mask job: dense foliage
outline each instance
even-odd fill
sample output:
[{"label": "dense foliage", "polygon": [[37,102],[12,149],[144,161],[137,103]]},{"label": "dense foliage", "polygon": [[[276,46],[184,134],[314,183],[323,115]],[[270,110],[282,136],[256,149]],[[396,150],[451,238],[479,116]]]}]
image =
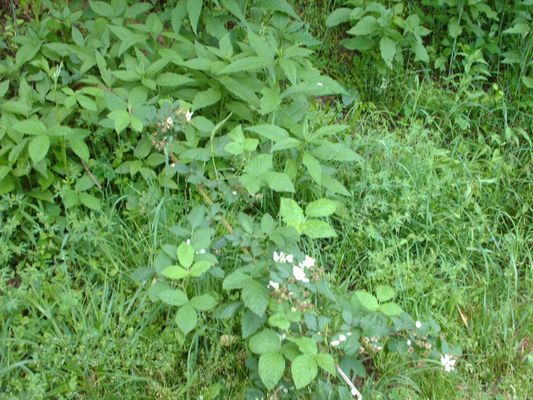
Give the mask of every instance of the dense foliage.
[{"label": "dense foliage", "polygon": [[[94,397],[108,383],[115,385],[123,371],[136,385],[115,392],[125,397],[141,393],[147,397],[168,396],[307,398],[345,399],[360,396],[362,378],[372,377],[383,358],[428,371],[453,372],[463,351],[447,342],[447,330],[429,316],[431,309],[408,313],[402,289],[424,296],[422,279],[418,290],[402,287],[388,263],[401,246],[396,240],[418,243],[406,252],[419,255],[429,265],[443,263],[428,244],[437,234],[431,229],[417,233],[418,216],[434,207],[438,185],[423,194],[405,189],[406,183],[384,167],[367,188],[358,187],[372,163],[348,114],[361,109],[356,96],[315,67],[313,48],[320,45],[293,6],[286,1],[180,0],[163,4],[117,0],[66,4],[44,1],[28,6],[29,20],[6,25],[0,45],[0,180],[2,231],[2,311],[8,316],[0,327],[10,347],[0,353],[0,377],[6,397],[75,397],[74,392]],[[445,129],[470,130],[471,100],[485,98],[487,107],[496,102],[481,86],[501,63],[509,66],[500,74],[516,76],[513,88],[519,96],[518,121],[528,120],[531,82],[531,16],[524,1],[507,16],[504,5],[425,2],[418,6],[406,2],[378,3],[346,1],[347,6],[333,11],[325,22],[330,26],[353,21],[345,46],[384,61],[383,70],[405,64],[403,54],[439,70],[456,68],[455,58],[460,56],[462,72],[452,104],[462,100],[466,106],[445,119],[427,92],[427,102],[407,101],[401,113],[412,120],[431,113]],[[527,128],[506,122],[504,134],[492,139],[516,149],[509,177],[522,167],[527,181],[523,147],[531,145]],[[192,386],[196,363],[206,365],[211,378],[235,374],[244,382],[241,388],[210,384],[203,388]],[[500,201],[510,208],[500,217],[526,218],[527,190]],[[484,214],[480,205],[473,200],[494,177],[467,183],[465,212]],[[452,156],[436,151],[426,157],[428,170],[437,162],[457,177]],[[370,260],[369,285],[353,275],[364,258]],[[474,233],[457,230],[460,240],[471,235],[500,235],[485,224]],[[336,245],[352,237],[354,246],[332,259]],[[391,190],[407,194],[398,204],[387,204]],[[408,128],[422,139],[429,134],[416,123]],[[227,356],[223,367],[237,372],[217,372],[215,360]],[[121,342],[141,350],[120,356]],[[59,355],[64,345],[77,356],[69,361]],[[165,384],[176,368],[183,371],[181,379]],[[117,359],[117,365],[101,369],[104,358]],[[443,10],[439,19],[428,18],[432,8]],[[351,266],[342,259],[358,248]],[[531,256],[512,260],[522,267]],[[361,199],[359,214],[353,209],[356,198]],[[105,348],[105,354],[91,354],[94,348]],[[413,213],[414,226],[404,227]],[[517,44],[524,54],[511,54]],[[498,30],[486,28],[497,20]]]}]

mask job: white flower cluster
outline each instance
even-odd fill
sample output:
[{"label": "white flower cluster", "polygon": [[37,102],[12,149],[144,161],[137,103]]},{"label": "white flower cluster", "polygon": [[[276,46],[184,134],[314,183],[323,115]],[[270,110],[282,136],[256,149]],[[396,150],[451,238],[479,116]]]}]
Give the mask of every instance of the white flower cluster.
[{"label": "white flower cluster", "polygon": [[351,331],[350,333],[349,331],[346,335],[342,334],[339,335],[338,339],[333,340],[331,341],[331,345],[335,347],[339,346],[339,345],[348,339],[346,338],[352,335]]},{"label": "white flower cluster", "polygon": [[[310,256],[306,255],[303,261],[298,264],[294,264],[292,270],[293,275],[296,280],[304,283],[308,283],[309,279],[306,275],[306,270],[313,268],[316,264],[316,260]],[[286,254],[281,251],[274,251],[273,256],[274,262],[283,264],[287,263],[292,264],[294,261],[294,256],[291,254]],[[275,286],[269,285],[273,287]]]},{"label": "white flower cluster", "polygon": [[452,355],[446,354],[445,355],[441,355],[440,360],[441,363],[444,368],[445,372],[450,372],[454,371],[456,362],[457,361]]},{"label": "white flower cluster", "polygon": [[274,262],[279,263],[283,263],[281,264],[288,263],[292,263],[294,259],[294,257],[292,254],[288,254],[288,255],[283,252],[278,252],[274,251],[273,256],[273,258]]}]

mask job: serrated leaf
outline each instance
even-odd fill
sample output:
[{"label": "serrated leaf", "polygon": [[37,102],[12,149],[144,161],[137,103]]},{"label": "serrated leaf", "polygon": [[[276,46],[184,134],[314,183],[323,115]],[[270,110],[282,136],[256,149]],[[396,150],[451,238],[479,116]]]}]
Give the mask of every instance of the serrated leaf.
[{"label": "serrated leaf", "polygon": [[392,317],[401,315],[404,311],[401,307],[396,304],[396,303],[389,302],[383,304],[379,306],[379,311],[385,315],[389,317]]},{"label": "serrated leaf", "polygon": [[277,192],[295,192],[295,189],[290,179],[287,174],[272,171],[268,171],[262,175],[265,179],[269,188]]},{"label": "serrated leaf", "polygon": [[89,7],[98,15],[103,17],[107,17],[109,18],[114,17],[114,12],[113,8],[108,2],[100,1],[89,1]]},{"label": "serrated leaf", "polygon": [[382,59],[384,60],[387,65],[390,69],[392,66],[392,62],[396,53],[396,46],[395,42],[391,39],[385,36],[380,39],[380,50]]},{"label": "serrated leaf", "polygon": [[189,275],[189,271],[181,267],[176,265],[173,265],[166,268],[162,271],[162,275],[170,279],[174,280],[183,279],[183,278],[188,276]]},{"label": "serrated leaf", "polygon": [[302,338],[297,338],[290,340],[293,342],[297,345],[299,349],[302,353],[312,355],[316,355],[318,350],[317,349],[317,345],[316,341],[310,338],[304,337],[300,337]]},{"label": "serrated leaf", "polygon": [[259,354],[263,354],[271,352],[278,352],[281,348],[281,341],[277,333],[270,329],[266,329],[251,337],[249,343],[250,350],[254,353]]},{"label": "serrated leaf", "polygon": [[211,88],[199,93],[194,97],[193,102],[192,110],[195,111],[201,108],[205,108],[218,102],[221,97],[221,93],[217,90]]},{"label": "serrated leaf", "polygon": [[211,261],[205,260],[201,260],[199,261],[194,263],[191,268],[190,271],[190,276],[197,277],[201,276],[211,268],[213,264]]},{"label": "serrated leaf", "polygon": [[241,321],[242,337],[247,338],[255,333],[264,323],[266,319],[264,315],[261,317],[249,310],[245,310],[241,317]]},{"label": "serrated leaf", "polygon": [[352,10],[353,9],[347,8],[340,8],[335,10],[327,17],[326,22],[326,26],[329,27],[333,27],[338,25],[342,23],[350,21],[350,17]]},{"label": "serrated leaf", "polygon": [[215,307],[218,303],[216,299],[212,295],[208,294],[205,294],[197,296],[194,297],[190,300],[190,304],[197,310],[202,311],[206,311],[211,309]]},{"label": "serrated leaf", "polygon": [[315,217],[313,218],[322,217],[326,217],[332,215],[335,211],[337,207],[337,203],[331,200],[323,198],[309,203],[306,209],[305,213],[307,217]]},{"label": "serrated leaf", "polygon": [[326,144],[323,144],[314,148],[312,152],[315,157],[325,160],[343,161],[347,162],[352,161],[356,161],[360,160],[360,156],[344,145],[340,143],[330,143]]},{"label": "serrated leaf", "polygon": [[376,289],[376,293],[377,299],[381,302],[385,302],[390,300],[395,297],[395,292],[393,288],[387,285],[378,285]]},{"label": "serrated leaf", "polygon": [[260,113],[263,115],[270,113],[277,109],[281,102],[280,92],[278,87],[274,88],[265,87],[261,91],[262,96],[260,104]]},{"label": "serrated leaf", "polygon": [[377,311],[379,307],[378,301],[377,301],[376,297],[369,293],[365,291],[355,291],[355,296],[362,306],[371,311]]},{"label": "serrated leaf", "polygon": [[30,141],[28,148],[28,150],[30,157],[35,164],[42,160],[48,152],[50,145],[50,141],[48,135],[40,135],[42,136],[37,136]]},{"label": "serrated leaf", "polygon": [[336,237],[337,235],[334,229],[326,222],[314,219],[307,219],[303,226],[302,233],[313,239],[323,238],[327,238]]},{"label": "serrated leaf", "polygon": [[290,226],[298,227],[304,223],[305,219],[304,212],[294,200],[286,198],[281,198],[280,203],[280,215],[285,223]]},{"label": "serrated leaf", "polygon": [[289,135],[286,130],[276,125],[270,124],[262,124],[254,126],[248,127],[247,126],[246,130],[251,131],[260,135],[266,138],[275,142],[287,139]]},{"label": "serrated leaf", "polygon": [[241,58],[234,61],[217,72],[217,75],[225,75],[242,72],[255,70],[259,69],[264,68],[270,65],[269,61],[257,56],[250,56],[248,57]]},{"label": "serrated leaf", "polygon": [[262,316],[266,309],[270,296],[270,292],[266,286],[257,281],[251,281],[246,284],[242,290],[241,294],[241,298],[244,304],[252,311],[257,315]]},{"label": "serrated leaf", "polygon": [[85,144],[83,140],[79,139],[69,139],[68,144],[69,142],[69,146],[74,153],[80,158],[85,161],[88,161],[90,157],[88,146]]},{"label": "serrated leaf", "polygon": [[159,291],[157,295],[160,300],[167,304],[175,306],[181,306],[188,303],[188,299],[186,294],[182,290],[178,289],[168,289],[160,292]]},{"label": "serrated leaf", "polygon": [[178,246],[177,253],[177,257],[179,262],[183,267],[189,269],[192,264],[194,259],[194,255],[195,253],[193,247],[185,242],[183,242]]},{"label": "serrated leaf", "polygon": [[226,276],[223,282],[223,287],[225,290],[240,289],[244,287],[250,282],[252,278],[250,276],[239,271],[236,271]]},{"label": "serrated leaf", "polygon": [[157,76],[156,81],[156,85],[160,87],[175,87],[184,86],[193,83],[194,79],[184,75],[180,75],[175,73],[169,72],[165,72]]},{"label": "serrated leaf", "polygon": [[291,371],[293,379],[296,389],[300,389],[306,386],[312,382],[316,376],[318,372],[317,364],[313,357],[307,354],[303,354],[295,358],[291,366]]},{"label": "serrated leaf", "polygon": [[283,375],[285,368],[285,361],[283,357],[280,353],[274,352],[270,352],[261,355],[259,359],[258,368],[259,375],[263,383],[268,390],[273,389],[277,384]]},{"label": "serrated leaf", "polygon": [[304,152],[302,161],[306,168],[309,174],[314,181],[320,185],[322,180],[321,178],[322,174],[321,166],[318,160],[310,154],[308,152]]},{"label": "serrated leaf", "polygon": [[354,27],[347,31],[348,34],[357,35],[371,35],[377,33],[379,30],[379,24],[376,18],[372,16],[366,16],[361,18]]},{"label": "serrated leaf", "polygon": [[21,133],[29,135],[37,135],[39,136],[46,135],[47,131],[46,126],[39,120],[32,119],[18,122],[13,125],[13,129]]},{"label": "serrated leaf", "polygon": [[177,313],[175,321],[180,329],[185,335],[194,329],[197,324],[198,319],[196,311],[191,305],[187,304],[179,308]]},{"label": "serrated leaf", "polygon": [[334,376],[337,374],[335,366],[335,361],[333,357],[329,354],[325,353],[321,353],[316,355],[315,359],[317,362],[318,366],[327,372]]},{"label": "serrated leaf", "polygon": [[187,0],[187,10],[192,29],[193,29],[194,33],[197,34],[197,29],[198,23],[202,10],[203,4],[203,0]]},{"label": "serrated leaf", "polygon": [[79,194],[79,201],[85,206],[91,209],[96,211],[100,211],[101,209],[101,203],[99,199],[87,193],[83,192]]}]

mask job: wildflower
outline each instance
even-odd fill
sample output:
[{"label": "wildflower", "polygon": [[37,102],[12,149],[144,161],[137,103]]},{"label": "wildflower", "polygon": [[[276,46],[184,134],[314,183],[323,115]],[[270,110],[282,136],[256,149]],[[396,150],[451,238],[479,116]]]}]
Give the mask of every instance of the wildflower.
[{"label": "wildflower", "polygon": [[311,268],[315,266],[316,260],[313,258],[307,255],[306,254],[305,258],[300,265],[305,268]]},{"label": "wildflower", "polygon": [[286,254],[286,262],[291,263],[293,263],[294,259],[294,256],[292,254],[288,254],[287,256]]},{"label": "wildflower", "polygon": [[279,289],[279,283],[274,281],[270,280],[268,286],[269,287],[275,290]]},{"label": "wildflower", "polygon": [[422,325],[421,321],[417,320],[415,323],[415,327],[418,329],[419,329],[423,326]]},{"label": "wildflower", "polygon": [[173,119],[170,117],[169,116],[166,120],[166,124],[170,127],[173,126]]},{"label": "wildflower", "polygon": [[191,244],[191,240],[189,239],[187,239],[186,242],[187,245],[190,245]]},{"label": "wildflower", "polygon": [[321,87],[323,86],[323,83],[319,82],[317,82],[317,85]]},{"label": "wildflower", "polygon": [[331,340],[331,345],[335,347],[337,347],[340,343],[340,341],[338,340],[333,340],[332,342]]},{"label": "wildflower", "polygon": [[232,191],[232,194],[235,196],[237,196],[237,191]]},{"label": "wildflower", "polygon": [[412,343],[411,340],[407,340],[407,345],[410,346],[411,346]]},{"label": "wildflower", "polygon": [[448,354],[444,354],[446,355],[441,355],[440,360],[441,363],[444,368],[445,372],[450,372],[454,371],[456,362],[456,359],[452,358],[454,357]]},{"label": "wildflower", "polygon": [[176,165],[175,163],[171,163],[170,165],[173,169]]},{"label": "wildflower", "polygon": [[188,111],[185,114],[185,118],[187,123],[190,123],[192,119],[193,113],[194,115],[194,112]]},{"label": "wildflower", "polygon": [[198,255],[202,255],[206,253],[206,250],[205,249],[201,249],[197,251],[196,254]]},{"label": "wildflower", "polygon": [[294,265],[292,271],[295,279],[302,282],[307,283],[309,282],[309,279],[306,277],[304,269],[298,266]]},{"label": "wildflower", "polygon": [[341,334],[340,336],[339,334],[339,341],[343,342],[346,341],[347,337],[345,335]]},{"label": "wildflower", "polygon": [[278,263],[279,262],[285,262],[281,260],[285,260],[285,254],[283,252],[279,252],[279,253],[276,251],[273,252],[273,258],[274,262]]},{"label": "wildflower", "polygon": [[348,332],[347,335],[348,337],[352,335],[352,332]]}]

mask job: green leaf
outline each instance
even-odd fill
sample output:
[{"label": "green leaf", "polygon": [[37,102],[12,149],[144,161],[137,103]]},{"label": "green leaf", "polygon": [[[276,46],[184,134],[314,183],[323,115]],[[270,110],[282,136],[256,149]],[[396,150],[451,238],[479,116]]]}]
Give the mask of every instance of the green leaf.
[{"label": "green leaf", "polygon": [[305,221],[303,226],[302,233],[313,239],[323,238],[327,238],[336,237],[337,235],[334,229],[326,222],[315,219],[309,219]]},{"label": "green leaf", "polygon": [[396,53],[396,46],[395,42],[391,39],[385,36],[381,38],[380,43],[380,50],[382,59],[383,59],[389,68],[392,68],[392,62]]},{"label": "green leaf", "polygon": [[227,275],[223,282],[223,287],[225,290],[240,289],[244,288],[248,283],[252,280],[250,276],[239,271],[236,271],[228,275]]},{"label": "green leaf", "polygon": [[335,211],[337,207],[337,203],[331,200],[323,198],[312,202],[307,205],[305,213],[307,217],[326,217],[332,215]]},{"label": "green leaf", "polygon": [[280,215],[285,223],[290,226],[297,227],[297,231],[298,229],[305,221],[305,217],[303,211],[294,200],[286,198],[281,198],[280,203]]},{"label": "green leaf", "polygon": [[207,107],[216,103],[221,99],[221,93],[217,90],[210,88],[205,91],[200,92],[194,97],[193,102],[192,110],[194,111],[203,108]]},{"label": "green leaf", "polygon": [[521,77],[523,83],[527,88],[532,89],[533,89],[533,78],[529,77],[528,77],[524,75],[522,78]]},{"label": "green leaf", "polygon": [[114,127],[115,131],[119,134],[129,125],[130,121],[130,116],[128,112],[124,110],[116,110],[109,113],[108,116],[110,118],[114,121]]},{"label": "green leaf", "polygon": [[87,193],[83,192],[79,194],[79,199],[82,204],[88,208],[96,211],[100,211],[101,209],[101,203],[99,199]]},{"label": "green leaf", "polygon": [[326,26],[329,27],[333,27],[338,25],[342,23],[350,21],[350,15],[352,11],[352,9],[348,8],[340,8],[335,10],[327,17],[326,22]]},{"label": "green leaf", "polygon": [[269,61],[257,56],[250,56],[248,57],[241,58],[234,61],[217,72],[217,75],[226,75],[240,72],[257,70],[258,69],[264,68],[270,65]]},{"label": "green leaf", "polygon": [[392,317],[401,315],[404,311],[402,308],[395,303],[392,302],[388,302],[381,305],[380,304],[379,311],[388,317]]},{"label": "green leaf", "polygon": [[379,307],[379,305],[377,299],[371,294],[365,291],[355,291],[355,296],[362,306],[371,311],[377,311]]},{"label": "green leaf", "polygon": [[177,257],[179,262],[183,267],[188,269],[192,264],[194,259],[194,252],[195,254],[193,247],[185,242],[183,242],[178,246],[177,253]]},{"label": "green leaf", "polygon": [[178,289],[168,289],[160,292],[157,295],[160,300],[167,304],[175,306],[181,306],[188,303],[188,299],[186,294],[182,290]]},{"label": "green leaf", "polygon": [[285,368],[285,361],[282,355],[276,352],[270,352],[261,355],[259,359],[258,368],[259,375],[263,383],[268,390],[273,389],[277,384],[283,375]]},{"label": "green leaf", "polygon": [[93,111],[93,112],[97,111],[97,106],[95,102],[89,97],[84,95],[77,95],[77,100],[81,107],[89,111]]},{"label": "green leaf", "polygon": [[327,189],[335,193],[341,194],[345,196],[351,196],[351,193],[346,189],[344,185],[334,178],[328,175],[322,174],[321,179],[322,186],[323,186]]},{"label": "green leaf", "polygon": [[175,73],[169,72],[165,72],[157,76],[156,81],[156,85],[160,87],[175,87],[184,86],[193,83],[194,79],[184,75],[180,75]]},{"label": "green leaf", "polygon": [[249,343],[250,350],[254,353],[259,354],[263,354],[271,352],[278,352],[281,348],[281,341],[277,333],[270,329],[266,329],[251,337]]},{"label": "green leaf", "polygon": [[186,335],[196,327],[198,318],[196,310],[190,305],[186,304],[179,309],[177,313],[175,321],[182,332]]},{"label": "green leaf", "polygon": [[330,374],[334,376],[337,374],[335,366],[335,361],[333,357],[329,354],[325,353],[321,353],[316,355],[315,359],[319,367],[321,368]]},{"label": "green leaf", "polygon": [[256,34],[250,30],[248,30],[248,38],[251,46],[254,50],[257,55],[258,56],[269,62],[271,62],[274,60],[275,54],[268,42],[260,36]]},{"label": "green leaf", "polygon": [[265,316],[261,317],[249,310],[245,310],[241,317],[241,321],[242,337],[247,338],[255,333],[264,323],[266,319]]},{"label": "green leaf", "polygon": [[306,386],[313,381],[316,376],[318,372],[318,368],[315,359],[310,355],[304,354],[295,358],[291,366],[291,371],[293,379],[296,389],[300,389]]},{"label": "green leaf", "polygon": [[358,22],[354,27],[346,32],[353,35],[371,35],[379,32],[379,24],[376,18],[372,16],[366,16],[361,19]]},{"label": "green leaf", "polygon": [[50,141],[48,135],[40,135],[42,136],[37,136],[30,141],[29,145],[28,150],[30,157],[35,164],[42,160],[48,152],[50,145]]},{"label": "green leaf", "polygon": [[217,305],[217,301],[212,295],[208,294],[205,294],[197,296],[193,297],[190,301],[190,304],[197,310],[201,311],[205,311],[209,310],[213,308]]},{"label": "green leaf", "polygon": [[308,152],[304,152],[302,161],[311,177],[316,183],[320,185],[322,180],[321,181],[322,172],[321,167],[319,161]]},{"label": "green leaf", "polygon": [[530,28],[528,24],[524,22],[517,22],[511,27],[503,31],[504,34],[517,34],[524,35],[524,36],[528,34],[530,30]]},{"label": "green leaf", "polygon": [[345,161],[345,162],[354,161],[360,160],[360,156],[348,148],[344,144],[338,143],[330,143],[326,144],[323,144],[314,148],[312,151],[315,157],[326,160]]},{"label": "green leaf", "polygon": [[395,292],[393,288],[389,286],[385,285],[378,285],[376,289],[376,293],[377,299],[381,302],[385,302],[390,300],[395,297]]},{"label": "green leaf", "polygon": [[259,125],[248,127],[246,129],[262,136],[273,141],[280,141],[288,138],[289,136],[286,130],[276,125],[268,124]]},{"label": "green leaf", "polygon": [[202,261],[195,262],[192,266],[190,270],[190,276],[197,277],[201,276],[211,268],[213,264],[211,261],[205,260],[200,260]]},{"label": "green leaf", "polygon": [[166,268],[162,271],[162,275],[170,279],[175,280],[181,279],[188,276],[189,275],[189,271],[181,267],[176,265],[173,265]]},{"label": "green leaf", "polygon": [[102,1],[89,1],[89,5],[93,12],[100,16],[110,18],[114,17],[114,11],[112,6],[106,2]]},{"label": "green leaf", "polygon": [[203,0],[187,0],[187,10],[192,29],[193,29],[194,33],[197,34],[197,29],[198,23],[202,10],[203,4]]},{"label": "green leaf", "polygon": [[458,37],[462,32],[462,28],[458,20],[454,17],[449,21],[448,26],[448,33],[450,37],[454,39]]},{"label": "green leaf", "polygon": [[245,164],[245,170],[247,174],[253,175],[257,177],[272,169],[273,165],[272,164],[272,156],[269,154],[258,154]]},{"label": "green leaf", "polygon": [[259,107],[259,100],[251,88],[245,84],[237,80],[227,76],[223,76],[216,79],[227,89],[227,90],[235,96],[243,100],[251,105],[255,107]]},{"label": "green leaf", "polygon": [[277,192],[295,192],[295,189],[290,179],[287,174],[277,172],[269,171],[265,173],[264,172],[263,176],[267,182],[269,188]]},{"label": "green leaf", "polygon": [[41,121],[34,119],[30,119],[32,120],[27,120],[18,122],[13,125],[13,129],[21,133],[29,135],[37,135],[39,136],[46,135],[47,131],[46,127]]},{"label": "green leaf", "polygon": [[297,338],[290,340],[293,342],[297,345],[299,349],[302,353],[312,355],[316,355],[318,350],[317,349],[317,345],[316,341],[310,338],[304,337],[300,337],[302,338]]},{"label": "green leaf", "polygon": [[85,161],[89,161],[90,155],[88,147],[84,142],[83,140],[79,139],[69,139],[68,142],[71,149],[78,157]]},{"label": "green leaf", "polygon": [[267,286],[257,281],[249,281],[243,288],[241,293],[241,297],[245,305],[252,311],[259,316],[262,316],[266,309],[270,296],[270,292]]},{"label": "green leaf", "polygon": [[11,113],[20,115],[25,116],[27,116],[31,110],[31,107],[24,103],[20,101],[15,101],[10,100],[6,101],[2,102],[4,103],[0,103],[0,109]]},{"label": "green leaf", "polygon": [[9,88],[10,80],[6,80],[1,83],[0,84],[0,98],[3,98],[7,92]]},{"label": "green leaf", "polygon": [[281,99],[278,86],[273,89],[268,87],[264,87],[261,91],[262,96],[260,104],[260,114],[265,115],[272,112],[278,108],[281,103]]}]

